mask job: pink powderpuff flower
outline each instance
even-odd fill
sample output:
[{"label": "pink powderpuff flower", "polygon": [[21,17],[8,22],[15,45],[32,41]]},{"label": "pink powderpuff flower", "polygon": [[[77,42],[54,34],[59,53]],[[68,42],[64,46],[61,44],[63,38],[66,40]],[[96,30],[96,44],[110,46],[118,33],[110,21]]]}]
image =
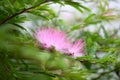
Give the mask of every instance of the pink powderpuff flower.
[{"label": "pink powderpuff flower", "polygon": [[68,53],[68,47],[69,49],[71,45],[64,32],[51,28],[43,28],[45,29],[40,29],[35,32],[35,36],[41,44],[42,46],[42,47],[46,48],[50,49],[49,48],[53,47],[58,51],[62,52],[63,53]]},{"label": "pink powderpuff flower", "polygon": [[69,53],[71,53],[72,57],[76,58],[77,57],[83,56],[84,54],[84,44],[85,46],[83,39],[78,39],[80,40],[75,41],[71,48],[69,48]]},{"label": "pink powderpuff flower", "polygon": [[38,38],[39,43],[40,41],[41,47],[49,49],[53,47],[56,49],[54,50],[60,51],[60,52],[65,54],[70,55],[75,58],[78,57],[85,55],[84,54],[84,43],[83,39],[80,39],[76,41],[72,44],[70,42],[67,38],[64,32],[51,28],[42,28],[44,29],[40,29],[35,32],[35,36],[37,40]]}]

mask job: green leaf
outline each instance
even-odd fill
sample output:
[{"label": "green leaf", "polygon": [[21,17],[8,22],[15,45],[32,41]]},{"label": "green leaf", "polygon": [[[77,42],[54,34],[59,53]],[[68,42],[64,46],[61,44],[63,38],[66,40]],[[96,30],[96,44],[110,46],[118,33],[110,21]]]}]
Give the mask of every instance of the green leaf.
[{"label": "green leaf", "polygon": [[95,56],[95,54],[98,48],[98,46],[97,42],[94,42],[89,54],[91,56]]},{"label": "green leaf", "polygon": [[110,50],[109,52],[105,54],[102,58],[107,58],[107,57],[112,55],[113,54],[113,50]]},{"label": "green leaf", "polygon": [[68,65],[65,58],[60,56],[58,57],[53,57],[50,59],[48,61],[46,65],[47,69],[54,70],[60,70],[58,69],[63,70],[67,70],[68,66]]},{"label": "green leaf", "polygon": [[58,0],[51,0],[54,2],[52,3],[57,3],[64,6],[64,3],[62,1]]},{"label": "green leaf", "polygon": [[87,22],[88,22],[92,20],[95,15],[94,13],[89,15],[82,21]]},{"label": "green leaf", "polygon": [[9,6],[9,7],[13,13],[15,12],[14,7],[12,4],[13,3],[9,0],[6,0],[6,4],[10,5]]},{"label": "green leaf", "polygon": [[22,30],[26,30],[24,27],[16,23],[13,23],[13,25],[15,25],[17,27],[21,28]]},{"label": "green leaf", "polygon": [[83,21],[86,25],[95,24],[100,23],[102,20],[98,18],[97,18],[96,14],[91,14],[87,16]]},{"label": "green leaf", "polygon": [[52,80],[52,77],[49,75],[44,73],[43,71],[43,73],[41,72],[36,73],[38,72],[34,73],[36,72],[31,72],[27,71],[29,72],[22,71],[24,72],[20,71],[22,72],[17,72],[18,79],[21,80],[27,80],[25,79],[30,80]]},{"label": "green leaf", "polygon": [[80,7],[88,11],[92,11],[87,7],[83,6],[84,5],[79,4]]},{"label": "green leaf", "polygon": [[80,7],[79,3],[75,2],[67,1],[64,3],[70,5],[78,10],[78,11],[83,12],[83,11]]},{"label": "green leaf", "polygon": [[73,28],[69,29],[72,31],[77,30],[83,27],[83,24],[78,24],[74,26],[71,27]]},{"label": "green leaf", "polygon": [[107,31],[102,24],[101,27],[103,31],[105,38],[109,38],[109,36]]},{"label": "green leaf", "polygon": [[78,10],[78,11],[83,12],[82,8],[83,9],[84,9],[88,11],[90,11],[90,9],[84,6],[77,2],[68,1],[64,1],[66,2],[64,3],[72,6]]},{"label": "green leaf", "polygon": [[38,18],[45,20],[49,20],[49,18],[44,15],[40,14],[39,13],[41,12],[37,13],[36,15],[36,12],[29,12],[29,13]]}]

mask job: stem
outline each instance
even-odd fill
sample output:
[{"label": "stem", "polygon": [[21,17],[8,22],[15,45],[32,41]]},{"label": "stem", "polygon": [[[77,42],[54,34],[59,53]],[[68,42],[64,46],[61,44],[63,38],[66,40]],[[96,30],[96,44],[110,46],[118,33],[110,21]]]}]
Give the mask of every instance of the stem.
[{"label": "stem", "polygon": [[10,16],[9,16],[0,23],[0,25],[5,24],[5,23],[18,15],[22,14],[22,13],[26,12],[31,9],[33,9],[41,5],[42,4],[43,4],[50,1],[51,0],[46,0],[36,5],[29,8],[25,8],[19,12],[16,13]]}]

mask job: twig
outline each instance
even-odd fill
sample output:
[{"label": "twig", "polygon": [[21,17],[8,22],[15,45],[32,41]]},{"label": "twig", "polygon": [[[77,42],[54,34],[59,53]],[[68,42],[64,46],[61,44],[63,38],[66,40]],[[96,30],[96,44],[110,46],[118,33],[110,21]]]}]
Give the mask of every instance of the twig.
[{"label": "twig", "polygon": [[52,1],[50,0],[46,0],[36,5],[29,8],[25,8],[19,12],[16,13],[8,17],[1,22],[0,25],[4,24],[11,19],[15,17],[16,17],[16,16],[28,11],[28,10],[33,9],[41,5],[42,4],[46,3],[47,2]]}]

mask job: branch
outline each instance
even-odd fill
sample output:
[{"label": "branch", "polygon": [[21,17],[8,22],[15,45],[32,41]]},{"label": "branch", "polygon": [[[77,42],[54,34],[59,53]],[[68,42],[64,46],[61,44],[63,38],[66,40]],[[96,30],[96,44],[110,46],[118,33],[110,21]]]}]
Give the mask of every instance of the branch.
[{"label": "branch", "polygon": [[29,8],[25,8],[19,12],[16,13],[10,16],[9,16],[4,20],[0,23],[0,25],[5,24],[5,23],[18,15],[22,14],[22,13],[26,12],[31,9],[33,9],[41,5],[42,4],[47,3],[45,2],[50,2],[52,0],[46,0],[36,5]]}]

